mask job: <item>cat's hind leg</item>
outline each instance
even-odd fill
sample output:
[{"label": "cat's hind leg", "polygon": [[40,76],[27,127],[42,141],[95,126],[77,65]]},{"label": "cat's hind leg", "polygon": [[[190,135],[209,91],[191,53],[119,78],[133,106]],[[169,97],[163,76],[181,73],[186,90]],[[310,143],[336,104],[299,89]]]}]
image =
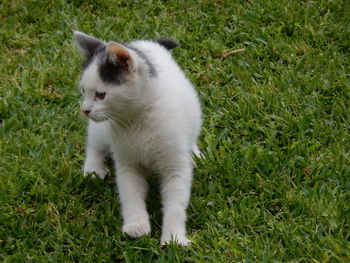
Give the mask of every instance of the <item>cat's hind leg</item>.
[{"label": "cat's hind leg", "polygon": [[86,176],[93,173],[100,177],[100,178],[104,179],[108,171],[104,161],[105,158],[109,152],[109,141],[108,143],[109,135],[109,124],[106,122],[97,123],[92,121],[89,121],[87,136],[86,156],[83,169],[85,177]]},{"label": "cat's hind leg", "polygon": [[163,169],[162,173],[161,194],[163,206],[163,220],[161,241],[161,245],[169,244],[172,241],[177,243],[181,246],[188,246],[191,242],[186,236],[186,229],[185,225],[186,219],[186,209],[188,205],[190,194],[192,179],[192,167],[189,162],[188,165],[184,165],[181,167],[176,168],[172,165],[168,168]]}]

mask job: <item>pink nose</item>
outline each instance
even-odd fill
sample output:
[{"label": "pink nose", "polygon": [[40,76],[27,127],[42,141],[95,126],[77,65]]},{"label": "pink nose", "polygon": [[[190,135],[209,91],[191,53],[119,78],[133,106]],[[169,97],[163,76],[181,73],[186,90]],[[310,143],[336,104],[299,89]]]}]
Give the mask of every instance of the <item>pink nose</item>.
[{"label": "pink nose", "polygon": [[86,115],[90,115],[88,114],[92,111],[88,110],[83,110],[83,113]]}]

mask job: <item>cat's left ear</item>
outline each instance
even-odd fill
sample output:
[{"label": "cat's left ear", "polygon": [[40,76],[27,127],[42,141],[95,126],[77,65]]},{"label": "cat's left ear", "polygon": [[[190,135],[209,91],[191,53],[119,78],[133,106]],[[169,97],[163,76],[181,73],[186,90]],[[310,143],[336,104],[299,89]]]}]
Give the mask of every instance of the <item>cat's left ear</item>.
[{"label": "cat's left ear", "polygon": [[87,56],[88,59],[92,58],[94,56],[98,49],[104,45],[104,42],[86,34],[78,31],[73,31],[73,34],[75,39],[79,45],[82,50],[84,51]]},{"label": "cat's left ear", "polygon": [[114,42],[109,42],[106,47],[107,57],[107,58],[110,62],[119,66],[123,69],[124,72],[129,73],[135,71],[135,61],[130,53],[127,49],[127,48],[121,45]]}]

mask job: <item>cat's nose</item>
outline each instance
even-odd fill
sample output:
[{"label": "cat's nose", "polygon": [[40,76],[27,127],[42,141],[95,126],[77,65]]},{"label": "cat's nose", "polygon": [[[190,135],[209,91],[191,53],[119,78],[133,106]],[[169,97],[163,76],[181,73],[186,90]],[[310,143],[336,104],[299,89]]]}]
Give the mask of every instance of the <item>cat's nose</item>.
[{"label": "cat's nose", "polygon": [[90,115],[88,114],[92,111],[88,110],[83,110],[83,113],[86,115]]}]

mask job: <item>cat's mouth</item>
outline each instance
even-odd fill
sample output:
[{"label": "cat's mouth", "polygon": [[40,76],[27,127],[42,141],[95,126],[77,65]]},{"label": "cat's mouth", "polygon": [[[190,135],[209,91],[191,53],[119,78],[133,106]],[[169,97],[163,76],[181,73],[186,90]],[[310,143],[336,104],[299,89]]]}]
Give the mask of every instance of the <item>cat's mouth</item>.
[{"label": "cat's mouth", "polygon": [[98,123],[99,122],[103,122],[108,120],[108,118],[103,116],[96,116],[90,115],[87,117],[93,121]]}]

